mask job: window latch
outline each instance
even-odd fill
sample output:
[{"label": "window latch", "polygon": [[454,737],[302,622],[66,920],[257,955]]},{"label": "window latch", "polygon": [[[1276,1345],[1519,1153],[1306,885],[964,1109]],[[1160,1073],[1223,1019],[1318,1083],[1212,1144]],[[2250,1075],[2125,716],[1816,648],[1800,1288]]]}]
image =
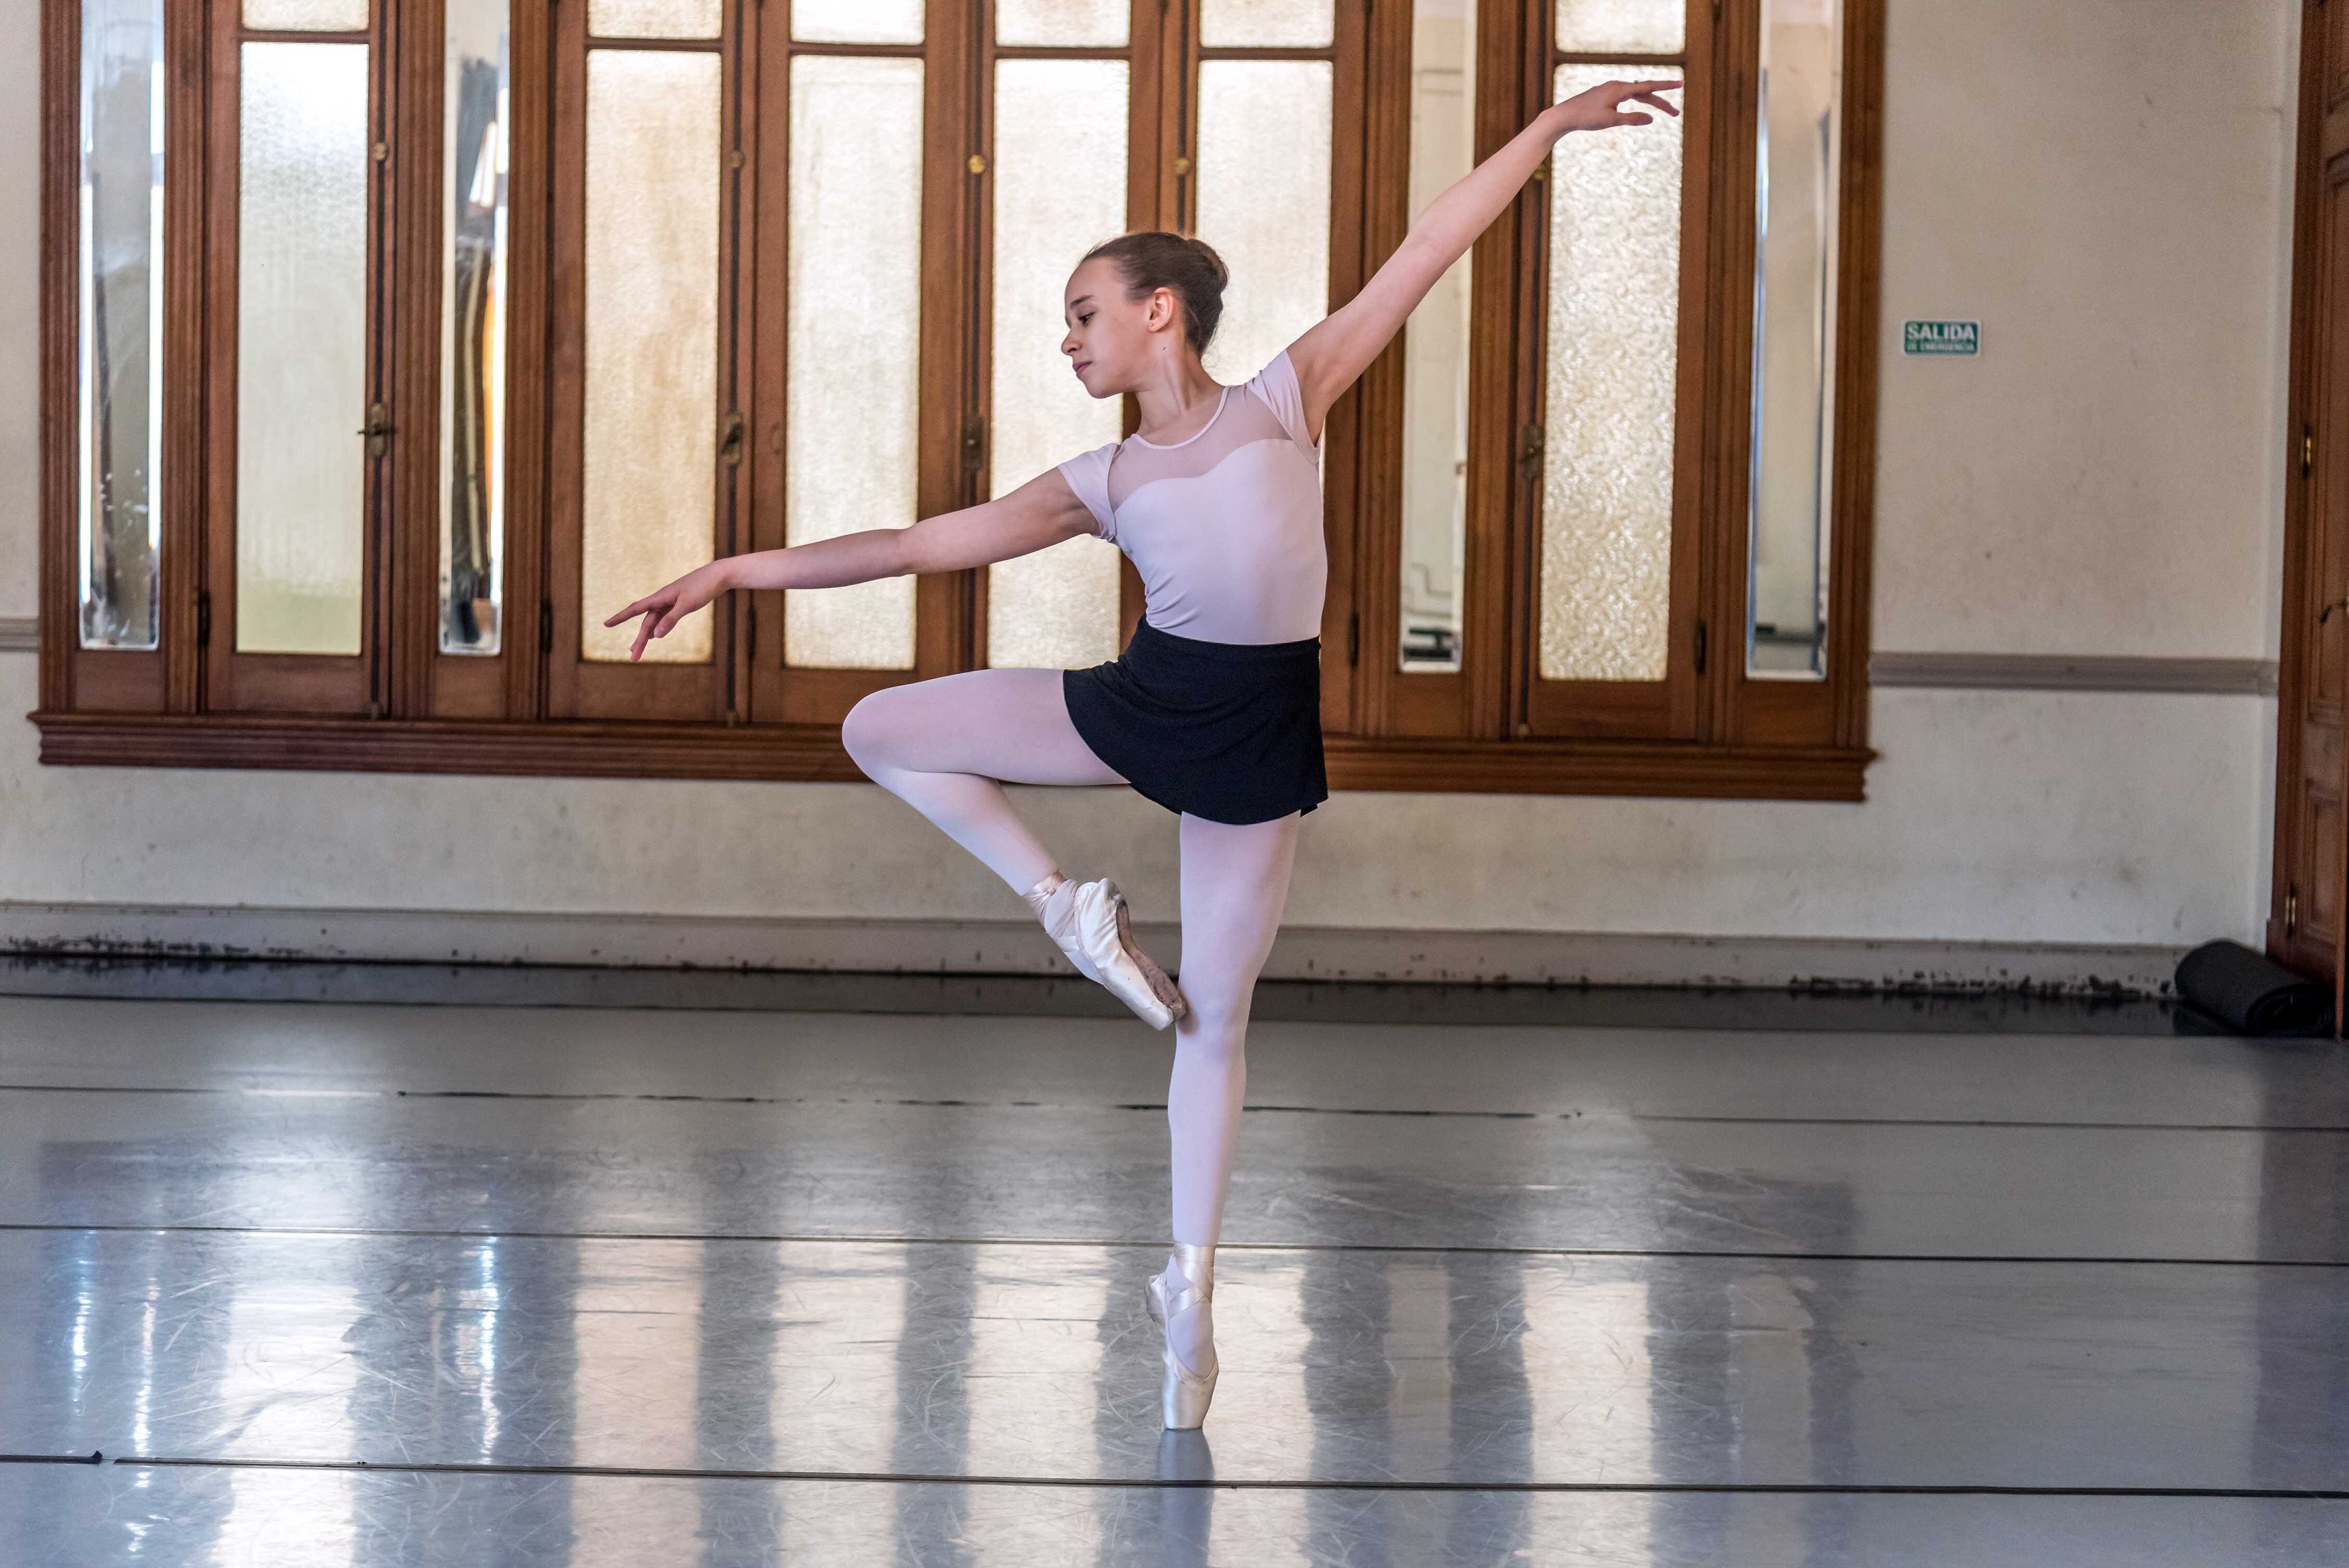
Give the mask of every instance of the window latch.
[{"label": "window latch", "polygon": [[394,429],[393,425],[388,421],[387,406],[379,401],[371,405],[367,412],[366,424],[357,432],[367,438],[367,448],[369,457],[381,457],[388,449],[388,438]]}]

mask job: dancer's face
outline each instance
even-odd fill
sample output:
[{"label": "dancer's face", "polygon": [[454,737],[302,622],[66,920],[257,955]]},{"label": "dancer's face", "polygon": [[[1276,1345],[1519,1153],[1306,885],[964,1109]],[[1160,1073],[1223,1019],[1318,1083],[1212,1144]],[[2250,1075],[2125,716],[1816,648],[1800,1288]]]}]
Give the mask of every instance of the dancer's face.
[{"label": "dancer's face", "polygon": [[1187,352],[1179,299],[1171,289],[1162,287],[1131,300],[1116,263],[1103,257],[1083,263],[1071,275],[1064,291],[1064,320],[1068,329],[1061,346],[1084,388],[1094,397],[1111,397],[1139,387],[1153,364]]}]

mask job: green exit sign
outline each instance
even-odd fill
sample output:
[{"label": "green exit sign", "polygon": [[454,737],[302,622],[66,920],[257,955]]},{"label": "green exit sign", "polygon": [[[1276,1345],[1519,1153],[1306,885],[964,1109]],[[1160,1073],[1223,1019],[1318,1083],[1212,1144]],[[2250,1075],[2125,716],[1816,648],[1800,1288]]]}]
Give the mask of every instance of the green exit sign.
[{"label": "green exit sign", "polygon": [[1980,345],[1980,324],[1976,321],[1925,321],[1910,320],[1904,326],[1904,351],[1909,355],[1949,356],[1978,356]]}]

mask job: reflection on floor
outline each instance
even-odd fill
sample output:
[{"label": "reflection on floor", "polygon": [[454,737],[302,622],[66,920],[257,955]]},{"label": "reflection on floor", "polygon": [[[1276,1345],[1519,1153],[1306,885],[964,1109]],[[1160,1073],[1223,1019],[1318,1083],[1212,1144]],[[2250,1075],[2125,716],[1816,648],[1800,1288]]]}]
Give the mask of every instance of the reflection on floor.
[{"label": "reflection on floor", "polygon": [[1217,1305],[1224,1377],[1204,1434],[1162,1434],[1143,1286],[1163,1238],[1164,1037],[1099,1016],[82,999],[0,995],[0,1563],[308,1564],[2332,1564],[2349,1559],[2349,1051],[2174,1033],[1857,1030],[1847,1009],[1812,1030],[1779,998],[1754,1028],[1623,1027],[1412,1006],[1260,1021]]}]

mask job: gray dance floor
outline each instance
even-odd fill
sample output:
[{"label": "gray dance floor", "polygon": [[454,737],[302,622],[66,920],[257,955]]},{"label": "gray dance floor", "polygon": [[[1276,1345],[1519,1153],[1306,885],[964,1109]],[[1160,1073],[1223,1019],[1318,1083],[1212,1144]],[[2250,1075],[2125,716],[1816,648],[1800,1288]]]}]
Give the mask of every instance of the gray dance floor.
[{"label": "gray dance floor", "polygon": [[1100,1015],[401,1005],[0,996],[0,1563],[52,1565],[1112,1564],[2105,1565],[2332,1564],[2349,1560],[2349,1049],[2139,1031],[1802,1029],[1781,997],[1760,1029],[1512,1021],[1507,1010],[1290,1006],[1259,1023],[1216,1301],[1224,1378],[1204,1434],[1162,1434],[1143,1281],[1163,1256],[1165,1036]]}]

